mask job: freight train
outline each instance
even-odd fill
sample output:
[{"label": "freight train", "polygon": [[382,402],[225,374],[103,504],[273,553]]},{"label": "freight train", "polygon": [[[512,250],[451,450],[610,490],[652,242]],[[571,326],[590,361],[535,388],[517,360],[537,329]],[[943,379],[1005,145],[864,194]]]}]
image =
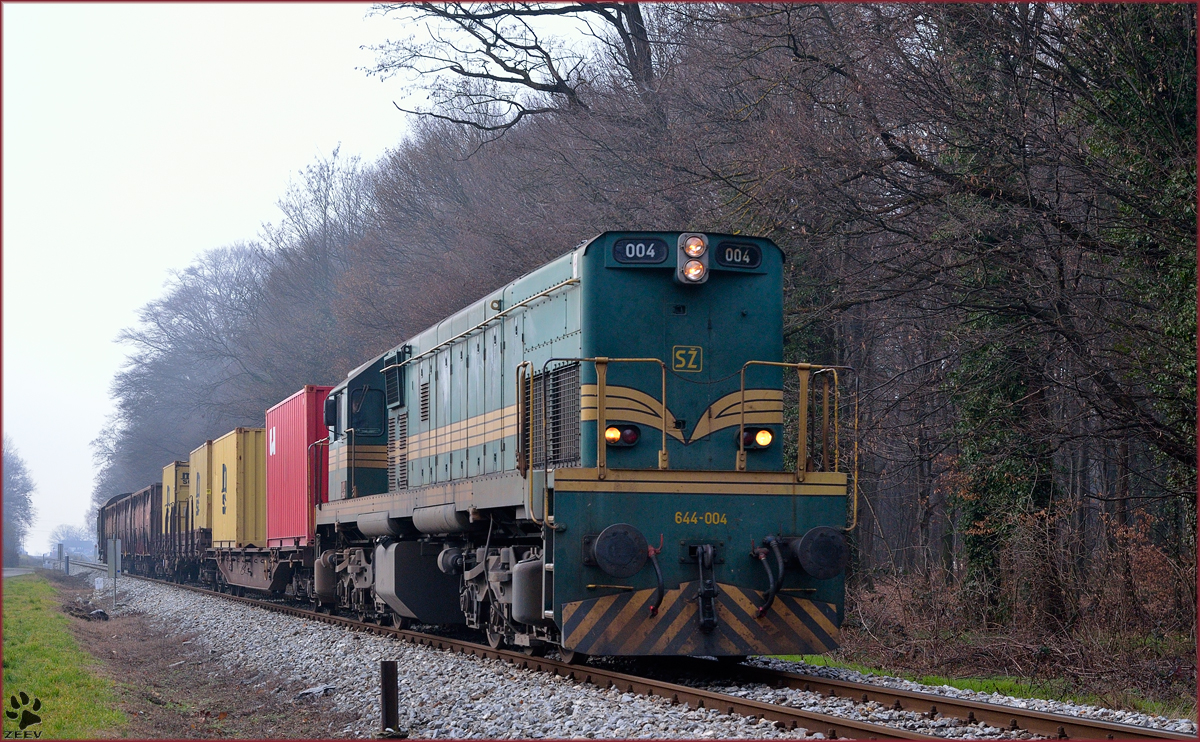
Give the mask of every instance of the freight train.
[{"label": "freight train", "polygon": [[848,481],[839,461],[839,367],[783,362],[783,252],[770,240],[726,234],[679,232],[607,232],[529,273],[354,369],[335,386],[308,386],[267,411],[263,429],[239,428],[163,468],[163,482],[109,500],[99,512],[99,538],[121,537],[124,564],[140,573],[204,582],[224,591],[272,593],[391,625],[458,624],[483,631],[489,643],[535,654],[553,648],[569,660],[592,656],[804,654],[835,648],[843,615]]}]

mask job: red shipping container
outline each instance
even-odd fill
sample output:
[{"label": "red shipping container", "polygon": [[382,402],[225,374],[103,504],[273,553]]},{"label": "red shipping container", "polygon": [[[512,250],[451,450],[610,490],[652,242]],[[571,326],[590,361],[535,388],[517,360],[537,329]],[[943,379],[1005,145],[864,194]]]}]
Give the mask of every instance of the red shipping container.
[{"label": "red shipping container", "polygon": [[324,401],[332,387],[309,385],[266,411],[266,444],[267,546],[304,546],[312,544],[315,536],[314,510],[315,492],[321,492],[320,483],[327,469],[327,445],[312,445],[325,438],[328,431],[323,422]]}]

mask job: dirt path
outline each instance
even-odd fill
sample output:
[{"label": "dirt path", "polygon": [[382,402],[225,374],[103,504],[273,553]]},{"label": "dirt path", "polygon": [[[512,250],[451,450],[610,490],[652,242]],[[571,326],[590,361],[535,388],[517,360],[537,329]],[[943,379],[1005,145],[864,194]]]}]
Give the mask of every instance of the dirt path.
[{"label": "dirt path", "polygon": [[213,655],[186,637],[153,630],[143,615],[126,615],[106,620],[87,620],[78,616],[76,597],[86,600],[92,594],[88,578],[65,577],[60,573],[46,572],[61,596],[65,612],[72,616],[72,630],[81,646],[100,661],[103,673],[115,682],[120,709],[131,719],[126,729],[108,736],[142,739],[243,738],[267,739],[274,738],[326,739],[339,737],[342,730],[354,717],[331,711],[326,698],[295,699],[302,687],[277,678],[258,675],[254,670],[230,671],[213,659]]}]

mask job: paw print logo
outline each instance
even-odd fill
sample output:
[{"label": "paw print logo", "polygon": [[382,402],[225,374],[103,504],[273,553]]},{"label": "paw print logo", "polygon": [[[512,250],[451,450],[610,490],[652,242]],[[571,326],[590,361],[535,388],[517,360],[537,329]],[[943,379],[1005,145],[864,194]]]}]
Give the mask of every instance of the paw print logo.
[{"label": "paw print logo", "polygon": [[42,705],[40,699],[31,698],[23,691],[10,697],[9,702],[10,708],[5,708],[5,717],[10,720],[18,721],[18,727],[22,731],[33,725],[41,723],[41,716],[34,712],[41,711]]}]

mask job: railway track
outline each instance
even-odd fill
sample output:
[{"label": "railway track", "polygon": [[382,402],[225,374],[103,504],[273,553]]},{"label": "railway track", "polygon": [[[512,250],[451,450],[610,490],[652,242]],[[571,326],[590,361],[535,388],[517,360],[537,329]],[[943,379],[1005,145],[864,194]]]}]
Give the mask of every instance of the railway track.
[{"label": "railway track", "polygon": [[[221,593],[203,588],[144,577],[138,578],[298,617],[382,635],[451,652],[503,660],[521,668],[550,673],[603,688],[615,687],[624,692],[664,698],[672,702],[774,721],[785,728],[803,727],[824,733],[828,738],[856,738],[945,739],[940,737],[893,726],[864,722],[725,694],[606,668],[575,664],[499,649],[460,639],[366,623],[351,618],[319,613],[292,605]],[[1194,736],[1165,730],[1018,708],[1009,706],[744,665],[724,665],[708,660],[685,658],[679,667],[729,679],[818,693],[823,696],[852,698],[857,702],[874,702],[893,709],[926,715],[956,718],[967,724],[979,723],[1014,731],[1019,730],[1054,739],[1149,739],[1192,740]],[[105,565],[73,561],[76,565],[106,570]]]},{"label": "railway track", "polygon": [[[753,666],[737,665],[704,669],[720,672],[727,677],[731,674],[739,680],[764,684],[774,688],[790,688],[819,693],[824,696],[846,697],[863,702],[874,702],[895,709],[956,718],[971,723],[983,723],[1003,729],[1019,729],[1054,739],[1154,739],[1195,740],[1194,736],[1172,731],[1038,711],[934,694],[892,688],[872,684],[838,680]],[[693,660],[708,665],[717,664],[706,660]]]}]

